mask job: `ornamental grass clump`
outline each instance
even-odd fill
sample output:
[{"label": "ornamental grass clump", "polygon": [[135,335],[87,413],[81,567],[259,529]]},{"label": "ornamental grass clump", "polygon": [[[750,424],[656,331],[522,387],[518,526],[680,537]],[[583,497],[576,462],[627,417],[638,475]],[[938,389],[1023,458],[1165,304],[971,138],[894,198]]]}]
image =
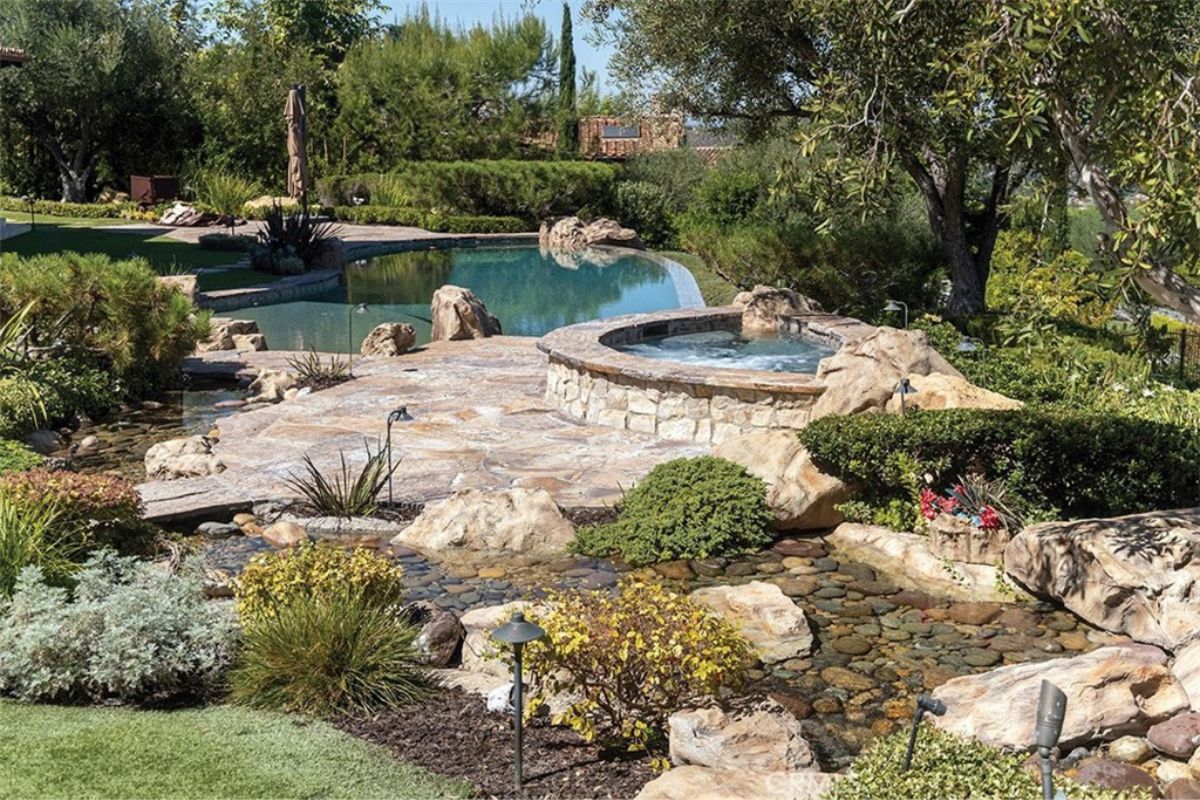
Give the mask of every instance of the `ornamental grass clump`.
[{"label": "ornamental grass clump", "polygon": [[286,484],[305,499],[318,514],[346,518],[372,516],[378,509],[377,498],[397,467],[399,462],[389,467],[387,451],[382,449],[374,453],[367,446],[365,463],[355,472],[349,464],[343,451],[340,455],[340,470],[329,477],[306,455],[304,459],[305,472],[300,475],[292,475],[286,480]]},{"label": "ornamental grass clump", "polygon": [[272,617],[251,622],[244,630],[241,652],[229,679],[232,701],[256,707],[327,716],[350,713],[367,713],[403,705],[424,696],[433,684],[417,642],[419,629],[400,620],[392,609],[381,606],[361,591],[347,591],[328,595],[298,598],[276,608]]},{"label": "ornamental grass clump", "polygon": [[714,696],[721,687],[736,687],[742,682],[746,668],[754,661],[754,649],[729,623],[687,598],[658,585],[628,579],[620,583],[615,594],[603,590],[554,592],[546,599],[544,610],[534,612],[530,617],[547,631],[545,639],[528,646],[526,664],[535,682],[527,713],[532,714],[557,694],[575,699],[553,721],[568,725],[589,741],[596,740],[628,750],[662,752],[668,715]]},{"label": "ornamental grass clump", "polygon": [[322,599],[349,592],[359,595],[363,602],[385,609],[395,610],[404,602],[403,569],[380,554],[364,548],[349,549],[329,544],[305,543],[279,552],[264,553],[253,558],[234,582],[238,613],[245,626],[277,617],[281,608],[297,600]]},{"label": "ornamental grass clump", "polygon": [[35,505],[49,498],[58,509],[58,525],[64,535],[73,537],[78,543],[93,547],[107,546],[124,553],[143,553],[149,549],[155,537],[155,527],[142,519],[142,502],[134,485],[126,479],[114,475],[77,473],[68,471],[37,468],[0,475],[0,495],[19,505]]},{"label": "ornamental grass clump", "polygon": [[573,545],[575,551],[600,558],[617,554],[631,564],[639,565],[674,559],[703,558],[749,552],[769,544],[773,538],[769,528],[773,516],[766,502],[766,487],[764,482],[733,462],[708,456],[688,459],[678,459],[658,465],[624,497],[617,522],[581,529]]}]

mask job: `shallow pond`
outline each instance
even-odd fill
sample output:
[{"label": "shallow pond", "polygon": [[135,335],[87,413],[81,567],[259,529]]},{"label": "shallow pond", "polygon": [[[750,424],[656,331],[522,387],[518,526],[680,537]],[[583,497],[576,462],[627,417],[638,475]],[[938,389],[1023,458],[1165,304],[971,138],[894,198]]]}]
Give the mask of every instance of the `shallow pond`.
[{"label": "shallow pond", "polygon": [[402,322],[415,326],[418,344],[430,340],[430,301],[436,289],[449,283],[471,289],[501,322],[505,334],[539,336],[564,325],[625,314],[677,308],[681,302],[669,269],[647,257],[597,250],[557,257],[542,253],[535,246],[436,249],[392,254],[369,259],[348,267],[346,284],[304,300],[239,309],[235,316],[257,321],[272,349],[356,352],[365,336],[379,323]]}]

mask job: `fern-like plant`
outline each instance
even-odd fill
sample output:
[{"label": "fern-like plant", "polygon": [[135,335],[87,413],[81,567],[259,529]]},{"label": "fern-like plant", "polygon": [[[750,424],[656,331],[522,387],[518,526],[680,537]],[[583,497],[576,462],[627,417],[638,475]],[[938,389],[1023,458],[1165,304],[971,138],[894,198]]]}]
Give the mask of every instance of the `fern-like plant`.
[{"label": "fern-like plant", "polygon": [[333,386],[351,379],[351,363],[349,359],[344,359],[331,355],[328,362],[324,362],[315,350],[311,350],[306,353],[288,358],[287,363],[291,372],[296,375],[298,383],[315,391]]},{"label": "fern-like plant", "polygon": [[356,473],[348,463],[344,451],[340,455],[340,470],[330,478],[325,475],[307,454],[304,459],[305,474],[290,476],[285,483],[303,497],[319,513],[330,516],[344,517],[371,516],[378,510],[377,497],[399,464],[388,466],[387,451],[382,449],[374,453],[366,446],[367,460]]}]

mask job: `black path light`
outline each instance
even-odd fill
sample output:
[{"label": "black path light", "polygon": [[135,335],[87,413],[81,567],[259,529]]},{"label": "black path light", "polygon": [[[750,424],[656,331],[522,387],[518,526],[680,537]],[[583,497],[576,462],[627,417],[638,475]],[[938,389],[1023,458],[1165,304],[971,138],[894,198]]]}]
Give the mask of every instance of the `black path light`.
[{"label": "black path light", "polygon": [[514,714],[515,749],[514,773],[516,790],[519,795],[523,789],[523,711],[522,688],[522,652],[524,645],[539,640],[545,636],[545,630],[539,626],[526,621],[523,611],[516,611],[509,621],[495,630],[492,635],[496,640],[513,646],[514,660],[514,677],[512,699]]},{"label": "black path light", "polygon": [[28,207],[31,219],[30,226],[30,231],[32,232],[36,230],[35,208],[35,199],[29,195],[24,195],[20,198]]},{"label": "black path light", "polygon": [[901,771],[906,771],[910,768],[920,723],[925,712],[929,712],[939,716],[945,715],[947,709],[946,705],[941,701],[923,694],[918,696],[907,746]]},{"label": "black path light", "polygon": [[405,406],[400,406],[389,414],[386,423],[386,430],[388,461],[388,500],[389,506],[393,506],[393,474],[394,470],[393,463],[392,427],[395,422],[408,422],[414,419]]},{"label": "black path light", "polygon": [[908,325],[908,320],[909,314],[908,305],[902,301],[890,299],[882,310],[889,313],[894,313],[903,311],[903,327],[906,329]]},{"label": "black path light", "polygon": [[909,377],[902,378],[894,392],[900,396],[900,408],[902,416],[906,410],[906,396],[918,393],[918,390],[912,384]]},{"label": "black path light", "polygon": [[368,304],[364,302],[353,306],[349,307],[348,314],[348,350],[350,363],[349,372],[350,377],[355,377],[353,372],[355,351],[353,337],[353,319],[355,314],[366,314],[369,309]]},{"label": "black path light", "polygon": [[1058,744],[1065,718],[1067,698],[1064,692],[1047,680],[1043,680],[1041,684],[1040,695],[1036,713],[1035,739],[1041,763],[1042,787],[1044,800],[1054,800],[1051,752]]},{"label": "black path light", "polygon": [[966,354],[980,352],[982,365],[986,374],[986,368],[988,356],[988,348],[983,340],[970,336],[963,336],[955,348],[957,352]]}]

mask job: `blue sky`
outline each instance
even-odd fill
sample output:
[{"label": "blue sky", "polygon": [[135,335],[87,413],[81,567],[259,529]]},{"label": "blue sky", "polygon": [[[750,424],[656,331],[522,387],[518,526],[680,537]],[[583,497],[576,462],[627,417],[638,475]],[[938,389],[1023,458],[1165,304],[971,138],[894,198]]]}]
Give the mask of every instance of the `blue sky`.
[{"label": "blue sky", "polygon": [[[488,23],[498,16],[512,17],[531,12],[544,19],[550,31],[557,38],[561,24],[561,0],[384,0],[391,10],[384,12],[384,22],[391,22],[393,16],[400,18],[424,5],[452,24],[459,23],[469,26],[479,22]],[[610,88],[606,68],[610,52],[609,48],[598,49],[586,40],[588,26],[579,20],[579,10],[583,0],[568,0],[575,16],[574,34],[577,63],[581,69],[585,67],[599,73],[601,86]]]}]

